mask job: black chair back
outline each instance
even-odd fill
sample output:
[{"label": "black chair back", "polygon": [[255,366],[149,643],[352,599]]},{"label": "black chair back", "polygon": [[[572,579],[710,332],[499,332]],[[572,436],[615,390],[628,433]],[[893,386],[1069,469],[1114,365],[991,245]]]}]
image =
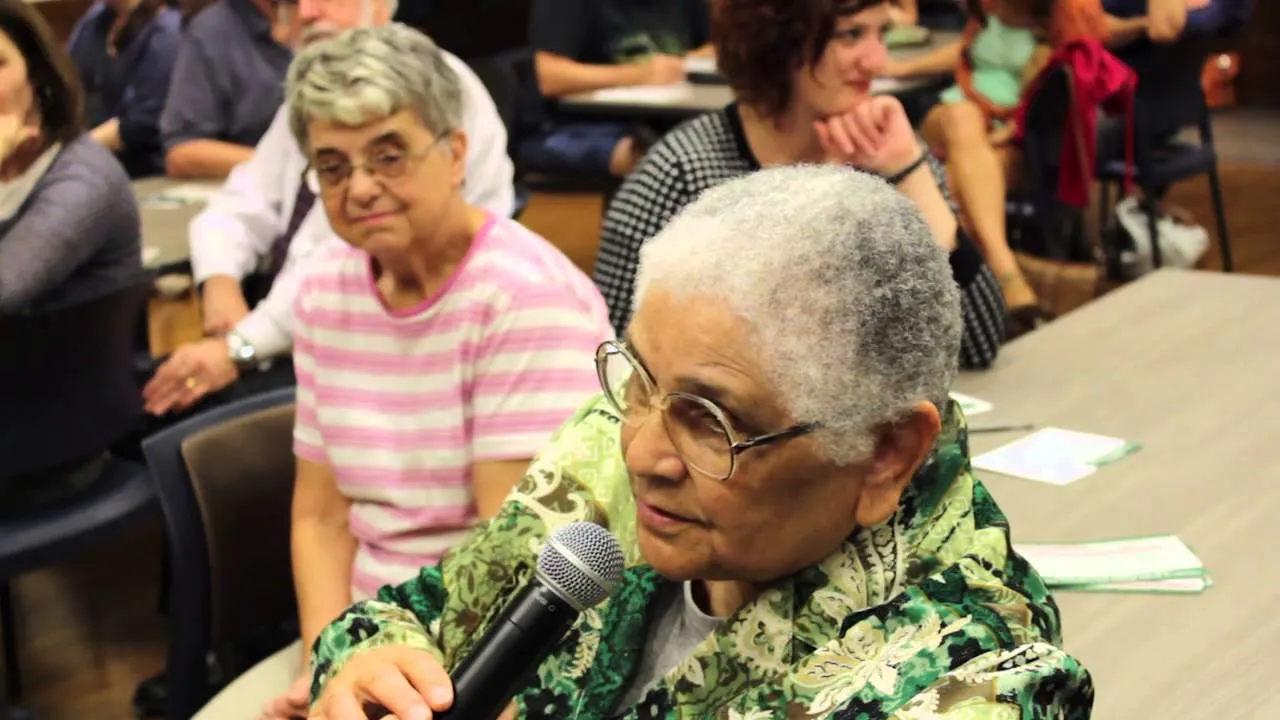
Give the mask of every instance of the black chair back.
[{"label": "black chair back", "polygon": [[1202,86],[1203,67],[1211,51],[1213,40],[1211,36],[1191,35],[1169,45],[1145,43],[1124,56],[1138,74],[1136,94],[1135,123],[1141,135],[1154,141],[1171,136],[1183,128],[1207,126],[1209,114]]},{"label": "black chair back", "polygon": [[166,674],[168,685],[168,717],[174,720],[190,718],[206,700],[206,658],[210,650],[272,622],[287,620],[295,610],[289,553],[290,513],[294,469],[291,440],[294,387],[256,395],[204,412],[146,438],[141,446],[160,501],[165,524],[171,576],[169,653]]},{"label": "black chair back", "polygon": [[1038,257],[1060,260],[1089,261],[1093,256],[1083,231],[1082,212],[1059,201],[1058,182],[1064,135],[1075,130],[1069,122],[1073,103],[1070,71],[1064,67],[1058,66],[1046,70],[1035,92],[1027,100],[1023,140],[1023,188],[1016,196],[1015,208],[1020,215],[1013,218],[1017,227],[1013,229],[1017,248]]},{"label": "black chair back", "polygon": [[0,318],[0,478],[51,468],[99,453],[135,429],[142,415],[141,395],[135,374],[135,349],[149,288],[144,282],[80,304],[37,314]]}]

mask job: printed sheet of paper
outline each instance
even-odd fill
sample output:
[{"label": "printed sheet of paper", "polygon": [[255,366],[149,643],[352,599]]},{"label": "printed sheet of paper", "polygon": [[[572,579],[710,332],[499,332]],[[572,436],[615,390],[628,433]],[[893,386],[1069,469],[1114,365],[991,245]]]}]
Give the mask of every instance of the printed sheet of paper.
[{"label": "printed sheet of paper", "polygon": [[1069,586],[1054,586],[1057,591],[1076,592],[1125,593],[1140,594],[1201,594],[1213,585],[1209,575],[1199,577],[1177,578],[1149,581],[1140,581]]},{"label": "printed sheet of paper", "polygon": [[1016,544],[1014,549],[1034,567],[1050,586],[1067,587],[1086,585],[1123,584],[1189,578],[1202,579],[1206,574],[1204,564],[1187,545],[1175,536],[1168,535],[1076,544]]},{"label": "printed sheet of paper", "polygon": [[189,183],[183,183],[163,190],[146,197],[143,202],[146,207],[155,208],[178,207],[195,204],[205,204],[218,192],[219,186],[215,184]]},{"label": "printed sheet of paper", "polygon": [[992,403],[981,399],[956,392],[951,392],[950,396],[952,400],[958,403],[965,416],[968,417],[991,411],[993,407]]},{"label": "printed sheet of paper", "polygon": [[703,75],[714,75],[718,73],[717,60],[713,57],[698,56],[698,57],[687,56],[683,58],[685,73],[692,75],[696,74]]},{"label": "printed sheet of paper", "polygon": [[1055,485],[1066,485],[1093,474],[1099,468],[1139,450],[1141,445],[1123,439],[1056,428],[1044,428],[1001,447],[975,457],[971,463],[978,469]]}]

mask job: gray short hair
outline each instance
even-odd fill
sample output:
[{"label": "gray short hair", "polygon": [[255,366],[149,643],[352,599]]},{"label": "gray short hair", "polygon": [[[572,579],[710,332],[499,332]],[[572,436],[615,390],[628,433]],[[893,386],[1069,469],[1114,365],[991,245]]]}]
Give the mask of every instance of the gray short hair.
[{"label": "gray short hair", "polygon": [[440,136],[459,127],[462,113],[462,92],[459,79],[442,52],[430,38],[402,24],[392,23],[380,27],[351,29],[333,38],[309,45],[294,58],[288,71],[286,96],[288,101],[290,127],[301,148],[308,148],[308,122],[318,119],[354,127],[385,118],[406,109],[413,111],[431,133]]},{"label": "gray short hair", "polygon": [[818,435],[824,457],[843,465],[864,459],[873,448],[873,428],[902,418],[915,403],[926,399],[944,408],[957,367],[962,322],[959,290],[951,272],[947,254],[934,240],[928,225],[912,202],[882,179],[856,170],[832,166],[793,166],[759,171],[706,191],[641,250],[636,297],[637,307],[647,291],[657,288],[684,296],[704,295],[724,302],[751,325],[756,336],[751,339],[787,409],[801,422],[821,421],[826,429]]}]

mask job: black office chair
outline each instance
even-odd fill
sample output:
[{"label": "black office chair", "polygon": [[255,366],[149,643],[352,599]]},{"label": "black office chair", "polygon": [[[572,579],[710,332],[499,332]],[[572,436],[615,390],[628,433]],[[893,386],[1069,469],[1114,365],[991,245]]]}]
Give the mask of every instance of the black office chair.
[{"label": "black office chair", "polygon": [[[1143,208],[1147,217],[1154,267],[1161,267],[1162,256],[1158,235],[1159,204],[1173,184],[1204,174],[1208,179],[1224,272],[1233,271],[1233,261],[1210,115],[1201,84],[1202,70],[1214,39],[1208,36],[1189,36],[1172,45],[1144,44],[1125,57],[1137,70],[1139,77],[1133,128],[1135,162],[1131,175],[1143,192]],[[1104,228],[1111,224],[1114,207],[1111,188],[1121,186],[1130,169],[1125,159],[1114,150],[1099,162],[1097,177],[1102,183],[1101,207]],[[1193,127],[1198,130],[1198,143],[1185,141],[1176,137],[1181,130]]]},{"label": "black office chair", "polygon": [[169,645],[167,663],[167,717],[171,720],[187,720],[209,699],[207,659],[211,651],[220,650],[247,639],[262,628],[287,621],[296,613],[289,552],[290,507],[294,477],[292,442],[294,388],[287,388],[256,395],[197,415],[145,439],[142,448],[163,513],[169,562]]},{"label": "black office chair", "polygon": [[1073,130],[1068,123],[1073,102],[1070,69],[1056,66],[1047,71],[1034,94],[1028,98],[1022,149],[1023,160],[1021,188],[1010,192],[1006,204],[1010,242],[1013,247],[1034,256],[1059,261],[1089,262],[1093,260],[1094,251],[1085,231],[1082,211],[1063,203],[1058,196],[1058,177],[1064,133]]},{"label": "black office chair", "polygon": [[[136,428],[142,414],[141,397],[134,373],[136,330],[149,286],[145,282],[74,306],[43,313],[0,318],[0,430],[0,480],[89,461]],[[62,561],[86,548],[98,545],[145,518],[154,508],[154,495],[146,470],[136,463],[108,457],[92,487],[70,504],[0,520],[0,630],[3,634],[8,693],[11,700],[21,696],[21,676],[18,659],[13,602],[8,581],[25,572]]]}]

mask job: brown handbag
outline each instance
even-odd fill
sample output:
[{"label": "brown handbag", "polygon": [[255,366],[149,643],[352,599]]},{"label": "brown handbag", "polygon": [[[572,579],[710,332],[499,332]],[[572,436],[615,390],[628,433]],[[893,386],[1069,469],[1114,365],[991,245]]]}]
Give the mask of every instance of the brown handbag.
[{"label": "brown handbag", "polygon": [[1213,109],[1232,107],[1236,105],[1235,82],[1240,70],[1240,57],[1238,53],[1215,53],[1207,59],[1202,72],[1202,85],[1208,108]]}]

